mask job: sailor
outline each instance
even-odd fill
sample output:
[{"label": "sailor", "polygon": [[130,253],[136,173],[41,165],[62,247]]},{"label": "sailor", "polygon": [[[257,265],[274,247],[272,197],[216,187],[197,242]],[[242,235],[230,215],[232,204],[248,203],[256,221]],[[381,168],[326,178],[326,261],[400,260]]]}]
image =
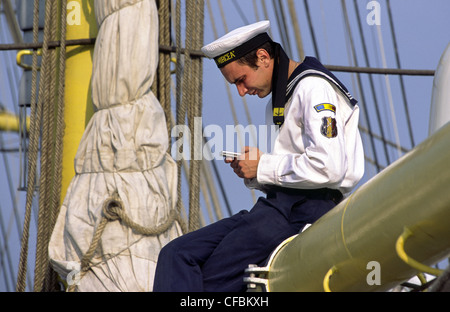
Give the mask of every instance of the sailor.
[{"label": "sailor", "polygon": [[240,95],[257,95],[261,98],[273,94],[267,110],[270,121],[279,126],[279,131],[271,152],[265,154],[255,147],[245,147],[241,156],[225,160],[248,187],[262,190],[267,195],[260,198],[250,211],[243,210],[236,214],[171,241],[160,252],[154,282],[154,291],[246,291],[246,286],[243,281],[245,270],[249,264],[264,266],[269,255],[283,240],[298,233],[308,224],[312,224],[341,201],[344,195],[352,191],[363,175],[364,169],[364,159],[361,139],[358,131],[359,109],[356,101],[341,82],[314,57],[307,57],[300,63],[289,59],[280,44],[272,41],[267,32],[270,26],[269,21],[263,21],[236,29],[202,48],[205,55],[214,59],[222,74],[230,84],[235,84]]}]

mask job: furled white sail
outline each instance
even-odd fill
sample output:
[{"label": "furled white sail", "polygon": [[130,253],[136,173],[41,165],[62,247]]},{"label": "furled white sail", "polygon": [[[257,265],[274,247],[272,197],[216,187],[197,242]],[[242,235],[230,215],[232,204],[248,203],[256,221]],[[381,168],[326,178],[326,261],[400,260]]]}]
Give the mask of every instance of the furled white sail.
[{"label": "furled white sail", "polygon": [[130,219],[143,227],[153,228],[168,222],[175,207],[177,181],[176,164],[167,151],[169,143],[164,112],[150,88],[154,80],[158,61],[158,11],[154,0],[95,0],[95,12],[99,28],[93,59],[92,96],[95,111],[86,129],[78,149],[75,161],[76,174],[69,187],[54,229],[49,247],[49,253],[52,265],[77,291],[152,291],[154,272],[159,251],[166,243],[182,233],[177,220],[170,224],[168,230],[156,235],[142,235],[120,220],[110,221],[106,224],[94,254],[88,265],[88,270],[80,274],[81,260],[93,242],[93,236],[104,218],[102,207],[107,199],[117,192],[125,212]]}]

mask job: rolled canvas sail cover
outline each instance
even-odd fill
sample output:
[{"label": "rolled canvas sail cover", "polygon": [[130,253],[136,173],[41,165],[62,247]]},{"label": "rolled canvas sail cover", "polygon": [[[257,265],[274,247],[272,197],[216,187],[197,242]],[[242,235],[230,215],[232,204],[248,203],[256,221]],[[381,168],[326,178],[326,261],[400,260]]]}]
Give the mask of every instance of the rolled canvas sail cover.
[{"label": "rolled canvas sail cover", "polygon": [[127,215],[135,222],[144,227],[155,227],[167,221],[171,211],[175,210],[177,180],[176,163],[166,152],[169,144],[164,113],[158,101],[150,90],[156,72],[158,60],[158,11],[154,0],[95,0],[95,12],[99,28],[94,52],[92,82],[92,96],[95,112],[86,128],[75,158],[75,175],[69,187],[54,229],[49,247],[50,260],[56,271],[70,283],[75,283],[77,291],[152,291],[157,257],[163,245],[182,234],[180,226],[176,221],[164,232],[157,235],[141,235],[119,220],[107,223],[93,257],[90,262],[88,271],[77,281],[77,275],[82,257],[90,247],[95,232],[103,218],[102,207],[106,200],[117,192]]}]

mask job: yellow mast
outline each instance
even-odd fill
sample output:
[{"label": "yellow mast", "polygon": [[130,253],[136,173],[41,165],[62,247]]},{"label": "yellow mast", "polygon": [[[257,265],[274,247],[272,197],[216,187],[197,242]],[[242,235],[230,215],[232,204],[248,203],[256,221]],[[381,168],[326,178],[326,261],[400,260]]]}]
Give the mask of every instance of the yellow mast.
[{"label": "yellow mast", "polygon": [[[75,173],[74,168],[74,160],[78,147],[86,126],[90,119],[93,113],[93,109],[91,95],[91,88],[92,62],[94,45],[67,46],[67,53],[65,79],[65,112],[64,116],[65,124],[65,132],[63,140],[63,149],[61,202],[63,201],[68,187]],[[86,0],[84,1],[72,1],[68,2],[67,11],[67,40],[95,38],[98,30],[94,10],[94,0]]]}]

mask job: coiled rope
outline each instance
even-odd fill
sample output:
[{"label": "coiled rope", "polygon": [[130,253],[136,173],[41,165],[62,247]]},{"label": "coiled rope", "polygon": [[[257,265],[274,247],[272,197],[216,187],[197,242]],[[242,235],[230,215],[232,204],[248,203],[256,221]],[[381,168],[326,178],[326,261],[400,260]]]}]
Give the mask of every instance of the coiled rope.
[{"label": "coiled rope", "polygon": [[[133,221],[127,214],[125,210],[124,205],[117,191],[115,191],[104,203],[102,207],[102,217],[95,231],[90,245],[87,251],[81,259],[81,264],[79,280],[86,274],[93,265],[92,260],[95,254],[103,232],[106,226],[110,222],[119,221],[135,231],[136,233],[147,236],[160,234],[168,230],[174,223],[176,221],[180,222],[179,214],[175,210],[171,210],[165,222],[159,225],[152,227],[145,227]],[[72,292],[76,290],[76,283],[68,286],[67,291]]]}]

